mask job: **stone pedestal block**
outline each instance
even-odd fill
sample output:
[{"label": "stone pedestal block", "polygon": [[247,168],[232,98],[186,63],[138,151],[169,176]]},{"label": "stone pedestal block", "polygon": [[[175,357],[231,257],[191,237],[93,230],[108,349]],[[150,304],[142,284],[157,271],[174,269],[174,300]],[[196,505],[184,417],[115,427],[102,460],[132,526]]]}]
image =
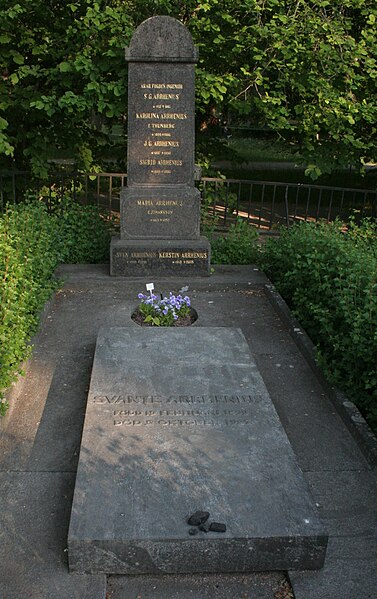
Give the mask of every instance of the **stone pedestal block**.
[{"label": "stone pedestal block", "polygon": [[175,186],[171,187],[165,186],[134,186],[123,188],[121,192],[121,239],[142,239],[146,240],[155,239],[200,239],[200,193],[196,188],[188,186]]},{"label": "stone pedestal block", "polygon": [[210,246],[208,240],[204,237],[192,240],[178,239],[158,239],[144,240],[122,239],[114,237],[111,242],[110,253],[110,270],[112,275],[119,276],[149,277],[154,276],[209,276]]}]

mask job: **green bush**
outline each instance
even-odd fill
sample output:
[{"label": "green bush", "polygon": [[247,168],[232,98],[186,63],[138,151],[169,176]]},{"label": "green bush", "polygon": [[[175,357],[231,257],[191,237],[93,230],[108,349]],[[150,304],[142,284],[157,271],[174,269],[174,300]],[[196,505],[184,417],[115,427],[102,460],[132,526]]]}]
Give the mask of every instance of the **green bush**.
[{"label": "green bush", "polygon": [[64,200],[58,207],[57,211],[52,215],[55,220],[55,228],[60,257],[60,262],[71,263],[98,263],[107,261],[109,256],[109,247],[110,241],[109,226],[100,216],[96,206],[83,206],[70,200]]},{"label": "green bush", "polygon": [[54,214],[49,214],[44,204],[35,200],[12,207],[8,207],[0,219],[0,415],[5,413],[7,404],[3,396],[4,391],[16,378],[22,362],[28,356],[30,349],[28,341],[37,328],[39,312],[57,284],[53,277],[54,270],[60,262],[95,262],[105,259],[109,246],[109,234],[107,225],[100,217],[96,208],[79,206],[65,201]]},{"label": "green bush", "polygon": [[282,231],[279,239],[268,241],[265,246],[261,262],[262,267],[272,280],[316,345],[320,363],[331,381],[345,391],[361,410],[373,428],[377,428],[377,225],[366,219],[359,227],[353,220],[346,231],[338,221],[332,224],[314,224],[304,223]]},{"label": "green bush", "polygon": [[258,234],[257,230],[245,221],[238,219],[236,223],[231,225],[227,234],[223,237],[218,237],[211,242],[211,262],[214,264],[224,264],[243,265],[255,263],[258,257],[258,247],[257,242],[258,238]]}]

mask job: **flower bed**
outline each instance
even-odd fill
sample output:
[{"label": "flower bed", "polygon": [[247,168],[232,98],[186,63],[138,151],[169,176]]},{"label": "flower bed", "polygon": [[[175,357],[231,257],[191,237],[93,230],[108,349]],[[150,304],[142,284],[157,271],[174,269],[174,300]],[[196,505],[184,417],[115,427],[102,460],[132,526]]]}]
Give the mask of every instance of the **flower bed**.
[{"label": "flower bed", "polygon": [[160,295],[159,297],[151,292],[150,295],[139,293],[138,298],[141,302],[132,315],[132,319],[138,324],[142,326],[190,326],[197,318],[197,313],[191,306],[190,297],[181,295],[187,289],[183,289],[176,295],[169,291],[169,297]]}]

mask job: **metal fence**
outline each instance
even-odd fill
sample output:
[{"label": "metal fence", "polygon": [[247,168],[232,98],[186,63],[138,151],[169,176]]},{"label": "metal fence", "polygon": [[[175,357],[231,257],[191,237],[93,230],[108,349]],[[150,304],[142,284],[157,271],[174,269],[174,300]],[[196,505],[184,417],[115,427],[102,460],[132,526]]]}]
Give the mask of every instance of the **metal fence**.
[{"label": "metal fence", "polygon": [[279,224],[290,225],[295,222],[324,220],[328,222],[333,220],[337,217],[346,220],[352,212],[357,211],[361,218],[367,216],[376,217],[377,191],[360,189],[353,189],[295,183],[203,178],[201,182],[203,202],[207,208],[224,228],[237,218],[241,218],[261,229],[269,230]]},{"label": "metal fence", "polygon": [[[202,195],[202,218],[205,222],[214,224],[218,230],[224,230],[239,218],[244,220],[262,230],[269,230],[280,224],[289,225],[295,222],[324,220],[331,221],[338,217],[344,221],[356,210],[360,218],[365,216],[376,217],[377,190],[352,189],[305,184],[202,177],[197,183]],[[18,202],[23,200],[26,194],[35,196],[44,200],[51,209],[65,196],[84,204],[96,204],[107,218],[111,219],[116,227],[120,217],[120,190],[125,185],[127,177],[126,173],[61,173],[51,176],[50,180],[44,183],[33,181],[28,173],[24,172],[0,173],[0,201],[3,208],[7,202]]]}]

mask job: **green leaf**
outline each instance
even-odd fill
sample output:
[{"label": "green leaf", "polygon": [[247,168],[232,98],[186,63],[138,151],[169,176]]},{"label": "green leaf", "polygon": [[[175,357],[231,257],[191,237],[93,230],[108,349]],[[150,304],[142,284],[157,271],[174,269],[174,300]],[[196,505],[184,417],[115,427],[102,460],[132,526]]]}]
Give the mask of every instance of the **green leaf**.
[{"label": "green leaf", "polygon": [[58,66],[59,70],[62,72],[67,72],[71,70],[71,64],[67,62],[61,62]]},{"label": "green leaf", "polygon": [[19,78],[17,73],[12,73],[9,78],[12,84],[14,84],[14,85],[18,83],[19,79]]},{"label": "green leaf", "polygon": [[24,58],[21,54],[17,52],[13,52],[13,60],[16,64],[20,65],[24,64]]},{"label": "green leaf", "polygon": [[30,103],[30,106],[36,108],[38,110],[43,110],[45,108],[45,104],[40,100],[38,100]]}]

